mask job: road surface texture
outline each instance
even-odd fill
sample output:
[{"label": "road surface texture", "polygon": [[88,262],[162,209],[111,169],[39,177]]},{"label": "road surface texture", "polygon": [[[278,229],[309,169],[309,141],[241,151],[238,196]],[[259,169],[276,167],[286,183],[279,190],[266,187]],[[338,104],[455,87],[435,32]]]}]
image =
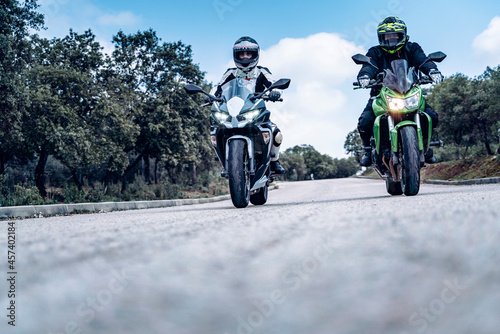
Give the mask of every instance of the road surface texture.
[{"label": "road surface texture", "polygon": [[[2,278],[0,333],[97,333],[196,334],[263,333],[309,334],[336,333],[472,333],[500,333],[500,184],[472,186],[422,185],[420,193],[414,197],[387,195],[383,181],[360,179],[332,180],[282,183],[280,189],[270,192],[267,205],[236,210],[230,201],[208,204],[167,208],[20,220],[16,221],[16,327],[8,325],[7,280]],[[3,273],[7,276],[7,222],[0,222]]]}]

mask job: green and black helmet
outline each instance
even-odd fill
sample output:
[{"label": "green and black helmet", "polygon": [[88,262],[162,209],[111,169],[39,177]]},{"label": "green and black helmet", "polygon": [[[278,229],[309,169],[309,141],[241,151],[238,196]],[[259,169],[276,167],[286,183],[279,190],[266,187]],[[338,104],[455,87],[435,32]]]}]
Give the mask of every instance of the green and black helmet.
[{"label": "green and black helmet", "polygon": [[397,17],[393,16],[389,16],[382,21],[378,26],[377,31],[379,43],[383,50],[390,53],[394,53],[401,49],[404,46],[408,39],[407,32],[407,28],[405,22]]}]

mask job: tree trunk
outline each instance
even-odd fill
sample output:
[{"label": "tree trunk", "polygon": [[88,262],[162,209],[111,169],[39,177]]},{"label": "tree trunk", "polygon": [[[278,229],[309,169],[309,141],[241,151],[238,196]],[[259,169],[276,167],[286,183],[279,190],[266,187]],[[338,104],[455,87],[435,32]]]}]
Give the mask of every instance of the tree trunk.
[{"label": "tree trunk", "polygon": [[491,148],[488,138],[488,134],[486,129],[486,125],[483,123],[482,125],[483,141],[485,145],[487,152],[488,155],[494,155],[494,154]]},{"label": "tree trunk", "polygon": [[80,191],[83,190],[82,176],[80,172],[79,174],[75,169],[71,168],[70,170],[74,181]]},{"label": "tree trunk", "polygon": [[155,183],[157,186],[158,182],[158,160],[156,157],[155,161],[154,174]]},{"label": "tree trunk", "polygon": [[193,161],[192,166],[192,170],[193,184],[196,184],[197,178],[197,170],[196,165]]},{"label": "tree trunk", "polygon": [[45,173],[45,168],[48,158],[49,155],[44,145],[42,148],[40,154],[39,160],[35,169],[35,184],[39,191],[40,195],[44,198],[46,198],[47,194],[47,192],[45,186],[45,180],[46,182]]},{"label": "tree trunk", "polygon": [[4,156],[1,152],[0,155],[0,175],[4,175],[5,173],[5,161]]},{"label": "tree trunk", "polygon": [[151,166],[150,162],[150,158],[148,154],[146,154],[143,159],[144,163],[144,178],[146,183],[150,185],[151,184],[152,184],[151,172],[150,170]]},{"label": "tree trunk", "polygon": [[123,194],[126,190],[127,183],[126,178],[132,169],[135,168],[142,159],[146,154],[146,152],[144,151],[137,157],[133,163],[129,165],[125,171],[122,176],[122,187],[121,191]]}]

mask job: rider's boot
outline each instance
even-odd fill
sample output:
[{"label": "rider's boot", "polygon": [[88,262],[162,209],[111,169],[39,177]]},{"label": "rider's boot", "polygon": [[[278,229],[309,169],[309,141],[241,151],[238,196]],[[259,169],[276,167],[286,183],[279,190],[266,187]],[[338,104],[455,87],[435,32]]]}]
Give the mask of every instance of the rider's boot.
[{"label": "rider's boot", "polygon": [[425,154],[425,162],[429,164],[432,164],[437,163],[437,160],[433,153],[433,149],[431,148],[429,148]]},{"label": "rider's boot", "polygon": [[270,168],[272,173],[275,174],[284,174],[285,170],[280,163],[278,159],[279,159],[279,152],[283,137],[279,129],[278,130],[277,126],[273,132],[273,144],[271,150],[271,156],[272,158],[270,164]]},{"label": "rider's boot", "polygon": [[372,161],[371,154],[372,148],[367,146],[364,147],[364,154],[362,158],[360,160],[360,166],[367,167],[368,167],[372,165]]},{"label": "rider's boot", "polygon": [[270,162],[270,167],[273,174],[284,174],[285,172],[285,170],[280,163],[279,160],[275,160]]}]

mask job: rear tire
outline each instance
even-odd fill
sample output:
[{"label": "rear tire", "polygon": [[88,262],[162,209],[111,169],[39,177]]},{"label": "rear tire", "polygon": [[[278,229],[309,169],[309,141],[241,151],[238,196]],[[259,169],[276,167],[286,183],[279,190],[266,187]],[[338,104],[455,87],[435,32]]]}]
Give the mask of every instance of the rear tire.
[{"label": "rear tire", "polygon": [[228,160],[228,167],[229,185],[232,203],[237,208],[243,208],[247,207],[250,199],[250,176],[248,170],[248,154],[246,148],[246,143],[242,140],[234,140],[229,143]]},{"label": "rear tire", "polygon": [[402,176],[401,174],[402,179],[403,193],[407,196],[413,196],[418,194],[420,185],[420,165],[418,141],[417,133],[414,127],[406,126],[401,129],[400,132],[401,137],[400,144],[401,152],[400,152],[402,168],[401,167]]},{"label": "rear tire", "polygon": [[267,185],[261,188],[260,188],[258,192],[250,196],[250,202],[254,205],[262,205],[266,203],[267,202],[268,194],[268,187]]}]

